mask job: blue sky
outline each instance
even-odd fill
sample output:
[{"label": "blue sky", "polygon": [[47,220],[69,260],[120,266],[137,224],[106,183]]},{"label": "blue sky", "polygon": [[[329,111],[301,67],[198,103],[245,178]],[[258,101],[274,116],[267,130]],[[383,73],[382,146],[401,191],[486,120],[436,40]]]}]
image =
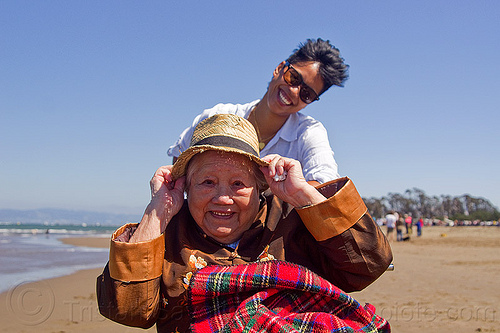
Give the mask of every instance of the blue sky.
[{"label": "blue sky", "polygon": [[431,195],[470,195],[488,198],[495,206],[500,207],[500,141],[498,135],[500,103],[500,42],[500,5],[498,1],[367,1],[231,1],[0,1],[0,208],[27,209],[45,207],[140,213],[149,201],[149,180],[157,167],[171,162],[165,151],[199,112],[220,102],[245,103],[262,97],[275,67],[306,39],[322,37],[338,47],[350,68],[350,77],[343,88],[333,88],[303,111],[326,125],[341,175],[351,177],[363,197],[378,197],[416,187]]}]

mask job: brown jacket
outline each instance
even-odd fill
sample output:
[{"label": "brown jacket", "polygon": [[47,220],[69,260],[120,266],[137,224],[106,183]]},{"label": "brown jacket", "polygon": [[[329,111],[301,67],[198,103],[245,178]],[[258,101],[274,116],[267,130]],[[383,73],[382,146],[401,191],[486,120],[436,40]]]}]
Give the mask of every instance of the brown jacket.
[{"label": "brown jacket", "polygon": [[307,267],[347,292],[363,289],[379,277],[393,260],[389,244],[384,235],[370,216],[352,181],[345,177],[323,184],[317,188],[329,199],[319,204],[296,210],[272,195],[264,195],[261,202],[261,208],[253,225],[243,235],[236,249],[218,243],[204,234],[192,218],[186,204],[168,225],[163,235],[149,242],[127,243],[138,224],[128,224],[118,229],[112,236],[109,263],[97,281],[97,291],[100,312],[108,318],[126,325],[148,328],[156,323],[158,332],[186,331],[189,326],[186,292],[192,272],[205,266],[214,264],[223,265],[245,264],[250,262],[275,259],[288,261]]}]

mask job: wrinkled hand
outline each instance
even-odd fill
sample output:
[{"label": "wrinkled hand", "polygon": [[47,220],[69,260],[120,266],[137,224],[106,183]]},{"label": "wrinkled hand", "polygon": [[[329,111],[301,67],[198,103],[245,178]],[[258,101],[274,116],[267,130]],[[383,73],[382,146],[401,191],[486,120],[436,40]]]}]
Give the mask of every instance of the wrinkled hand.
[{"label": "wrinkled hand", "polygon": [[[269,185],[272,192],[282,200],[291,204],[295,207],[301,207],[318,203],[327,199],[317,191],[314,187],[307,183],[303,175],[302,169],[299,161],[281,156],[276,154],[272,154],[261,158],[265,161],[269,162],[269,166],[265,167],[260,167]],[[284,176],[284,180],[278,180]]]},{"label": "wrinkled hand", "polygon": [[178,213],[182,206],[184,199],[185,177],[181,177],[174,182],[171,174],[172,166],[161,166],[155,173],[150,182],[151,194],[151,200],[146,209],[139,225],[136,231],[128,242],[134,242],[147,241],[155,238],[161,235],[165,230],[170,220]]},{"label": "wrinkled hand", "polygon": [[163,232],[169,220],[178,213],[182,206],[184,199],[185,177],[182,177],[174,182],[171,175],[172,165],[167,166],[163,166],[158,169],[153,176],[150,182],[151,194],[151,201],[148,207],[155,210],[162,223],[162,232]]}]

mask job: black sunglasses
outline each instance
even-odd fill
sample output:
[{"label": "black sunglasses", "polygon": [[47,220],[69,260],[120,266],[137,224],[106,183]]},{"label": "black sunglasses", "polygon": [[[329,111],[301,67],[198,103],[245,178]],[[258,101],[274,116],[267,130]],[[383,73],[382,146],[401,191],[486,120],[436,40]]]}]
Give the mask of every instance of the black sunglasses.
[{"label": "black sunglasses", "polygon": [[284,71],[283,77],[285,81],[288,85],[296,87],[300,87],[299,94],[300,99],[305,103],[309,104],[315,101],[319,100],[319,96],[313,89],[303,82],[303,79],[301,74],[287,61],[284,65],[288,68]]}]

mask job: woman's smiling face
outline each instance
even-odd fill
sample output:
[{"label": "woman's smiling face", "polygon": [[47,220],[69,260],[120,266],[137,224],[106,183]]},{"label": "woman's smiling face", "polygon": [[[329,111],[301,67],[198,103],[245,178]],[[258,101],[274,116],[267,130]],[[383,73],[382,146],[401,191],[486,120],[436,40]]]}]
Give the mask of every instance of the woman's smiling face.
[{"label": "woman's smiling face", "polygon": [[259,209],[259,194],[253,163],[249,158],[235,153],[226,153],[214,151],[207,151],[194,156],[191,160],[187,170],[188,202],[189,209],[195,221],[206,234],[222,244],[230,244],[240,239],[242,235],[253,223]]},{"label": "woman's smiling face", "polygon": [[[268,107],[275,115],[286,116],[295,113],[303,109],[307,104],[300,99],[299,94],[300,86],[291,86],[284,80],[283,75],[286,69],[285,62],[283,62],[273,71],[273,78],[269,84],[265,99]],[[303,82],[313,89],[316,93],[320,93],[325,85],[319,73],[319,63],[315,62],[305,62],[293,64],[294,70],[302,76]]]}]

